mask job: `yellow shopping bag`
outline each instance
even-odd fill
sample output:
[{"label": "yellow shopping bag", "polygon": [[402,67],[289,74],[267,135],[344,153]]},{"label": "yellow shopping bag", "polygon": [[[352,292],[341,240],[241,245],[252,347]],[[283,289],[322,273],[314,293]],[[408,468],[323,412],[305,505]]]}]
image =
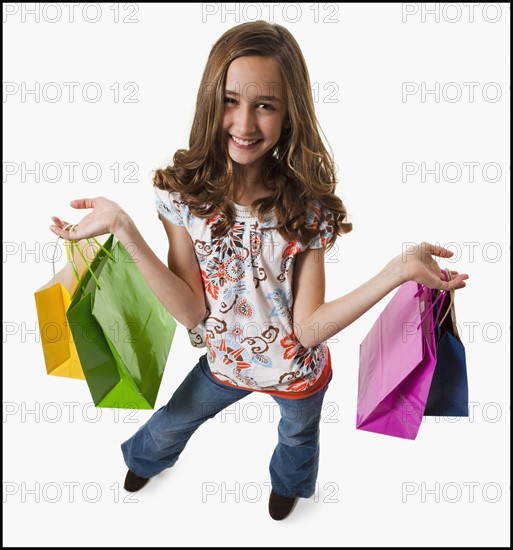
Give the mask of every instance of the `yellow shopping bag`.
[{"label": "yellow shopping bag", "polygon": [[69,243],[65,240],[67,263],[59,272],[55,274],[55,262],[53,261],[54,276],[48,283],[34,293],[40,333],[47,373],[52,375],[85,380],[75,345],[73,341],[66,313],[82,276],[87,268],[83,256],[91,262],[98,250],[97,246],[89,240],[72,241],[72,246],[78,247],[82,253],[70,258]]}]

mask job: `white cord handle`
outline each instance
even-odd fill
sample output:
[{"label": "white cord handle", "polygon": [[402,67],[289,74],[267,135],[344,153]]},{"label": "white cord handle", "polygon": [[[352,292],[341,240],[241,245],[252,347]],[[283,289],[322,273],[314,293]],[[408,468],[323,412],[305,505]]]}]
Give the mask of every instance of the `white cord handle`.
[{"label": "white cord handle", "polygon": [[[58,243],[60,238],[62,237],[58,237],[55,244],[54,253],[52,259],[52,265],[53,275],[54,279],[56,275],[55,268],[55,264],[56,252]],[[73,224],[67,224],[64,228],[64,230],[68,229],[68,228],[73,226]],[[68,250],[68,241],[65,241],[65,245],[67,250]],[[76,266],[72,259],[72,263]],[[69,257],[69,252],[68,255]]]}]

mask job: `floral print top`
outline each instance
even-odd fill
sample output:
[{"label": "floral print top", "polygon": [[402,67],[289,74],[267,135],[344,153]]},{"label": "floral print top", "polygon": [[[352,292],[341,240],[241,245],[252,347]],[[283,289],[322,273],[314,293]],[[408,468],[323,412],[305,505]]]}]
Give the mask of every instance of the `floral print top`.
[{"label": "floral print top", "polygon": [[308,226],[321,231],[306,247],[299,242],[286,242],[276,229],[270,229],[276,222],[273,210],[261,224],[248,206],[239,205],[231,201],[235,211],[235,224],[225,236],[214,238],[210,229],[221,214],[208,219],[193,215],[179,193],[166,191],[154,187],[156,208],[160,215],[176,225],[184,227],[190,235],[199,265],[204,286],[207,314],[204,320],[194,329],[187,329],[192,346],[207,348],[207,359],[213,376],[219,381],[238,388],[258,391],[291,398],[300,398],[320,390],[327,383],[331,368],[327,343],[323,342],[312,348],[304,348],[295,336],[292,320],[293,297],[292,292],[293,269],[296,255],[307,248],[325,247],[334,235],[334,215],[317,201],[313,201],[307,222]]}]

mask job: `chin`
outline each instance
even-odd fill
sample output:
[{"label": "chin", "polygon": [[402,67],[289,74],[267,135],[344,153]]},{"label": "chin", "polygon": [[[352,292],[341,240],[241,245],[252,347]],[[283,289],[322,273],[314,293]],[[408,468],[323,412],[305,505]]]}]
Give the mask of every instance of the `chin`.
[{"label": "chin", "polygon": [[235,149],[230,148],[228,152],[230,157],[232,161],[242,165],[247,165],[252,164],[258,161],[262,161],[263,158],[267,158],[268,154],[271,149],[268,149],[264,151],[253,152],[243,151]]},{"label": "chin", "polygon": [[240,159],[230,155],[231,159],[234,163],[242,166],[246,165],[248,166],[253,164],[261,159],[261,157],[256,158],[252,159]]}]

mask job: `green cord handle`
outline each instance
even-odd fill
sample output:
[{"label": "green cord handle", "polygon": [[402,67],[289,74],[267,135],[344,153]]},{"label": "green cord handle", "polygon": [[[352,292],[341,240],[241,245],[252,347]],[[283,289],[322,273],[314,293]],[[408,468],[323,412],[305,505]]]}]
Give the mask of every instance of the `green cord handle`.
[{"label": "green cord handle", "polygon": [[[91,275],[95,281],[99,289],[101,290],[101,288],[99,282],[91,268],[91,265],[86,259],[80,248],[76,245],[76,241],[70,241],[71,245],[72,255],[73,257],[74,252],[73,252],[75,247],[76,248],[81,256],[84,263],[91,274]],[[76,274],[76,269],[75,272]]]},{"label": "green cord handle", "polygon": [[[91,268],[91,264],[88,262],[76,241],[70,240],[71,261],[72,265],[76,278],[80,284],[80,278],[77,271],[74,259],[74,249],[77,249],[83,261],[91,275],[95,281],[99,290],[101,290],[101,286],[97,278]],[[114,257],[98,240],[93,237],[93,241],[98,245],[98,247],[104,251],[106,255],[114,261]],[[90,239],[87,239],[88,244],[90,244]]]},{"label": "green cord handle", "polygon": [[[97,284],[99,289],[100,287],[99,282],[92,271],[89,263],[85,258],[80,248],[77,244],[78,241],[72,240],[65,240],[65,244],[67,259],[71,264],[73,269],[74,274],[79,284],[81,279],[78,272],[74,258],[74,248],[77,248],[84,262]],[[102,249],[108,257],[114,261],[114,257],[96,238],[92,237],[92,239],[100,249]],[[56,274],[55,267],[55,259],[58,241],[62,237],[58,237],[56,243],[52,260],[53,277],[55,278]],[[68,224],[63,228],[66,229],[71,226],[73,232],[74,225]],[[91,241],[88,237],[87,242],[91,246]]]},{"label": "green cord handle", "polygon": [[[106,249],[104,247],[96,238],[92,237],[92,239],[98,246],[100,248],[108,255],[111,260],[115,261],[114,256]],[[89,239],[88,240],[89,242]]]}]

